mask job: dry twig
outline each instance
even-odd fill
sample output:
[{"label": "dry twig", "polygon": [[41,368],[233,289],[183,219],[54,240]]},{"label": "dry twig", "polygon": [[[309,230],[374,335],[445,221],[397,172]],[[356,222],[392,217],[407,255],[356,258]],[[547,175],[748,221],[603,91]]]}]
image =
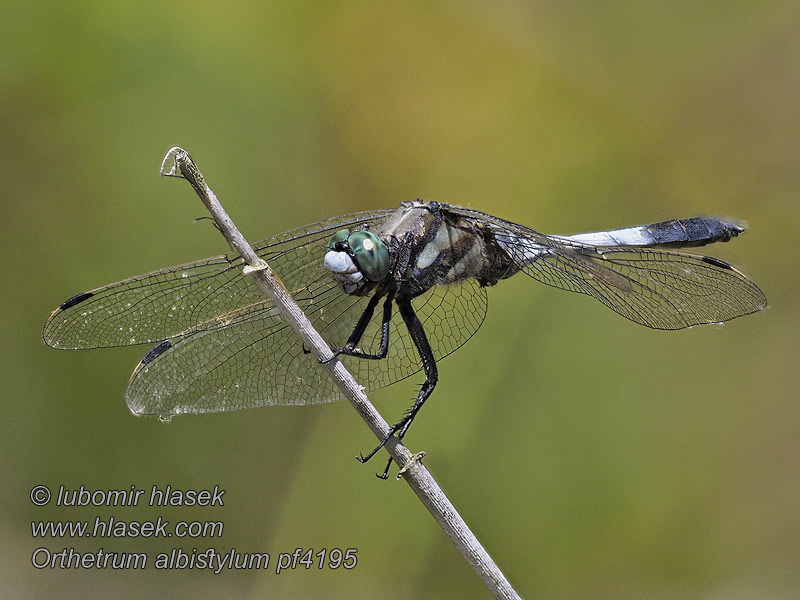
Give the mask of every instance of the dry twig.
[{"label": "dry twig", "polygon": [[[321,368],[326,368],[343,393],[381,442],[389,433],[390,427],[369,401],[364,391],[340,361],[336,360],[329,346],[315,329],[267,263],[257,255],[222,207],[188,152],[178,147],[173,147],[167,153],[161,167],[161,175],[186,179],[193,187],[228,241],[247,263],[243,275],[253,276],[262,290],[280,311],[283,317],[300,337],[307,348],[319,358]],[[520,597],[471,531],[428,471],[419,460],[424,453],[414,455],[393,435],[384,446],[401,469],[400,473],[474,570],[496,598],[512,599]]]}]

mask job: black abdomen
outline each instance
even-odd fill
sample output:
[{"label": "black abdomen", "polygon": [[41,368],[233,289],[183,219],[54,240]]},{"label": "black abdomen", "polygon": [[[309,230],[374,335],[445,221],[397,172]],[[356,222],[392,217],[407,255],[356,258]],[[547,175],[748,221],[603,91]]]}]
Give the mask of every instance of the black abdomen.
[{"label": "black abdomen", "polygon": [[649,225],[645,228],[653,237],[655,243],[659,245],[671,245],[684,247],[691,246],[700,246],[719,241],[725,242],[743,232],[744,228],[736,224],[723,221],[717,218],[703,217],[695,217],[688,219],[674,219]]}]

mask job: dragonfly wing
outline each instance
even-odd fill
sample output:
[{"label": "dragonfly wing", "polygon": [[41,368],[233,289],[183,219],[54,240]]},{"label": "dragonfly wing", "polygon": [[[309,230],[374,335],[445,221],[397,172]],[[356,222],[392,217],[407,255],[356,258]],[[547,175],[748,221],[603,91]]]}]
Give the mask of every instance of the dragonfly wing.
[{"label": "dragonfly wing", "polygon": [[[147,354],[131,376],[125,395],[130,410],[137,414],[172,415],[186,413],[222,412],[258,406],[290,404],[309,404],[336,400],[339,396],[337,388],[318,363],[315,355],[305,351],[300,340],[281,317],[276,308],[264,301],[260,307],[240,316],[222,328],[199,330],[163,343]],[[331,283],[327,289],[335,296],[338,287]]]},{"label": "dragonfly wing", "polygon": [[[155,271],[101,287],[78,295],[65,302],[51,314],[43,330],[43,338],[48,345],[62,349],[83,349],[153,343],[203,330],[221,328],[242,313],[263,308],[263,294],[253,280],[240,274],[245,262],[240,258],[223,255]],[[325,246],[332,233],[342,228],[374,227],[391,214],[392,210],[377,210],[342,216],[297,229],[256,244],[254,248],[277,272],[291,292],[298,293],[316,277],[321,275]]]},{"label": "dragonfly wing", "polygon": [[[456,213],[483,221],[488,225],[495,239],[508,253],[517,269],[541,282],[561,289],[590,295],[621,315],[637,323],[656,329],[679,329],[699,324],[718,323],[761,310],[767,306],[766,297],[754,282],[734,267],[716,258],[653,248],[592,244],[585,241],[598,234],[568,237],[545,235],[523,226],[476,211],[447,207]],[[702,242],[725,241],[738,234],[741,228],[723,222],[719,232],[712,231]],[[651,226],[662,232],[667,222]],[[667,243],[682,243],[675,235]],[[698,219],[679,222],[686,224]]]},{"label": "dragonfly wing", "polygon": [[515,236],[507,239],[506,247],[518,268],[534,279],[555,287],[590,295],[621,315],[637,323],[656,329],[679,329],[699,324],[716,323],[759,311],[766,307],[766,298],[756,284],[731,265],[714,258],[656,249],[621,247],[595,247],[548,239],[546,244]]},{"label": "dragonfly wing", "polygon": [[[340,392],[313,354],[307,353],[300,340],[281,318],[276,309],[265,302],[238,316],[221,328],[199,330],[163,343],[147,354],[131,376],[126,393],[127,404],[134,413],[166,415],[206,412],[222,412],[258,406],[319,403],[339,399]],[[438,286],[413,301],[438,360],[454,351],[471,337],[483,321],[486,311],[486,291],[475,282],[466,282],[462,285]],[[303,294],[296,294],[295,300],[329,344],[335,347],[344,345],[369,301],[368,297],[350,297],[327,276]],[[385,360],[367,360],[343,355],[338,357],[368,391],[388,386],[421,370],[420,359],[402,319],[394,318],[391,323],[389,352]],[[381,328],[380,318],[376,316],[368,326],[361,343],[362,349],[376,351],[380,344]]]}]

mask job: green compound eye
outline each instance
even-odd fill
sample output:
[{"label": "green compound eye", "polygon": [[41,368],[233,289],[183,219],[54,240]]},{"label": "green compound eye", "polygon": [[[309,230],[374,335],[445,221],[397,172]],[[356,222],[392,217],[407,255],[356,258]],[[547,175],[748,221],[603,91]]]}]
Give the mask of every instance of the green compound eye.
[{"label": "green compound eye", "polygon": [[[360,231],[350,235],[347,239],[354,256],[355,262],[366,279],[373,282],[382,281],[387,275],[389,271],[389,255],[388,250],[382,240],[372,232]],[[333,236],[335,238],[343,232],[341,231]]]},{"label": "green compound eye", "polygon": [[327,245],[327,249],[330,251],[334,251],[336,243],[345,241],[348,237],[350,233],[350,229],[342,229],[335,233],[330,239]]}]

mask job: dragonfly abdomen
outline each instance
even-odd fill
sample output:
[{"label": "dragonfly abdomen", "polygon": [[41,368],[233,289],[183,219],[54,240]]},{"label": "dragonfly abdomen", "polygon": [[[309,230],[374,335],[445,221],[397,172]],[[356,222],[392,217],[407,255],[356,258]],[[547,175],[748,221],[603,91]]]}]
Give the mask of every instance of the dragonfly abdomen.
[{"label": "dragonfly abdomen", "polygon": [[682,247],[700,246],[720,241],[726,242],[744,231],[744,228],[736,224],[724,221],[720,219],[708,217],[697,217],[683,220],[675,219],[646,226],[646,230],[650,233],[656,245],[672,245]]},{"label": "dragonfly abdomen", "polygon": [[565,236],[562,238],[573,242],[596,246],[630,246],[649,247],[656,246],[681,247],[696,247],[720,241],[725,242],[737,236],[745,230],[742,226],[713,217],[696,217],[687,219],[673,219],[652,224],[607,231],[602,231]]}]

